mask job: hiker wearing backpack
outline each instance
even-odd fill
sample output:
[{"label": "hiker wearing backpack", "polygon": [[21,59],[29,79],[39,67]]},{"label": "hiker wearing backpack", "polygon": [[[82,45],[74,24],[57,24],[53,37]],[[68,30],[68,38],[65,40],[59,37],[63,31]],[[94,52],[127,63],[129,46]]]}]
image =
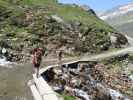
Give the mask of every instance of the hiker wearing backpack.
[{"label": "hiker wearing backpack", "polygon": [[35,71],[37,78],[39,75],[39,70],[42,59],[43,54],[44,52],[42,48],[35,48],[32,53],[32,65],[33,63],[34,73]]}]

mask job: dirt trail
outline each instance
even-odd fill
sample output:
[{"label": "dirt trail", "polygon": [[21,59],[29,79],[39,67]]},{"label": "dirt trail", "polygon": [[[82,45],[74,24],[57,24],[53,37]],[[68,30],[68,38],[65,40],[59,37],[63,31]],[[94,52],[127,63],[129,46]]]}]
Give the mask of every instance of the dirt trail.
[{"label": "dirt trail", "polygon": [[100,54],[96,55],[92,55],[88,57],[89,56],[83,57],[79,60],[85,61],[92,60],[99,60],[103,59],[117,56],[126,54],[132,52],[133,52],[133,47],[129,47],[122,49],[113,51],[111,52],[107,52]]},{"label": "dirt trail", "polygon": [[[89,55],[86,56],[69,58],[65,58],[64,57],[63,62],[76,61],[87,61],[96,60],[100,60],[113,57],[123,55],[129,53],[133,53],[133,46],[129,47],[128,47],[117,50],[104,52],[100,54],[93,55],[87,56]],[[43,63],[46,64],[50,65],[50,64],[54,65],[52,64],[57,64],[58,60],[56,59],[45,59]]]},{"label": "dirt trail", "polygon": [[127,35],[124,36],[127,38],[130,45],[133,46],[133,38]]}]

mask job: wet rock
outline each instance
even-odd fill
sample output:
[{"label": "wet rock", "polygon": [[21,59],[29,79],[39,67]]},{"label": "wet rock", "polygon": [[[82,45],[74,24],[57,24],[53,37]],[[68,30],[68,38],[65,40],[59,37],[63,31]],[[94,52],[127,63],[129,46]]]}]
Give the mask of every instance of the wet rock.
[{"label": "wet rock", "polygon": [[97,92],[96,96],[96,100],[111,100],[111,98],[110,93],[109,93],[107,88],[106,88],[101,84],[97,84],[96,87],[96,94]]},{"label": "wet rock", "polygon": [[114,36],[117,38],[116,43],[115,45],[119,47],[123,45],[126,45],[128,42],[127,38],[123,35],[119,33],[114,33]]},{"label": "wet rock", "polygon": [[73,92],[76,94],[74,95],[84,100],[90,100],[90,98],[88,94],[82,90],[78,89],[73,89]]},{"label": "wet rock", "polygon": [[133,82],[133,75],[130,75],[129,77]]},{"label": "wet rock", "polygon": [[125,100],[123,95],[118,92],[118,91],[111,89],[109,89],[109,90],[112,100]]}]

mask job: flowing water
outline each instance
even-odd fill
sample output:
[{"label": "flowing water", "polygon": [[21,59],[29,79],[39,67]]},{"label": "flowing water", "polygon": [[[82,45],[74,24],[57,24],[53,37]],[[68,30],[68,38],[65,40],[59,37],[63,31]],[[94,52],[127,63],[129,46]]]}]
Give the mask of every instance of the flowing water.
[{"label": "flowing water", "polygon": [[12,68],[13,67],[11,62],[10,61],[6,61],[6,57],[2,56],[0,58],[0,65],[1,67]]}]

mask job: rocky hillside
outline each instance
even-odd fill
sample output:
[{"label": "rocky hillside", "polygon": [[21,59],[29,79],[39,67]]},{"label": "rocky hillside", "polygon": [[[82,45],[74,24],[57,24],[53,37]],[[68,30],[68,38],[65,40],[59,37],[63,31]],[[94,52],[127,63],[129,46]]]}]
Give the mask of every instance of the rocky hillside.
[{"label": "rocky hillside", "polygon": [[133,31],[132,27],[133,23],[133,3],[128,3],[130,4],[123,5],[112,9],[100,15],[101,19],[105,20],[106,21],[111,25],[120,31],[126,33],[130,36],[133,36],[132,30]]},{"label": "rocky hillside", "polygon": [[[83,53],[98,53],[104,51],[102,50],[107,50],[112,47],[112,45],[110,39],[110,35],[115,32],[115,30],[104,22],[98,18],[92,10],[87,10],[87,11],[81,7],[72,5],[68,5],[58,4],[56,0],[4,0],[0,0],[0,46],[3,47],[7,48],[12,57],[18,58],[14,60],[19,60],[21,59],[33,49],[37,45],[47,49],[47,50],[53,52],[51,51],[57,50],[62,48],[66,53],[72,56],[79,55]],[[118,38],[123,37],[121,40],[117,41],[116,45],[126,44],[127,40],[121,35],[116,33],[118,37]]]}]

